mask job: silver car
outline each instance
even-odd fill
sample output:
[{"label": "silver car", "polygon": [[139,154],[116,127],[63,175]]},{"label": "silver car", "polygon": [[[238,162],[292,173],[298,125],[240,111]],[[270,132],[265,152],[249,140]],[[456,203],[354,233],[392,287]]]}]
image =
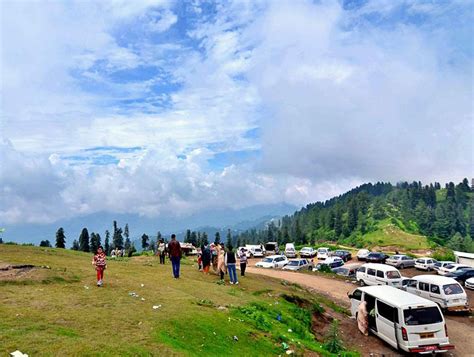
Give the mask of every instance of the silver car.
[{"label": "silver car", "polygon": [[396,268],[401,269],[415,266],[415,260],[412,258],[406,255],[397,254],[397,255],[390,256],[386,261],[386,264],[396,267]]},{"label": "silver car", "polygon": [[299,271],[302,270],[312,270],[313,265],[310,260],[304,259],[291,259],[285,267],[283,267],[283,270]]}]

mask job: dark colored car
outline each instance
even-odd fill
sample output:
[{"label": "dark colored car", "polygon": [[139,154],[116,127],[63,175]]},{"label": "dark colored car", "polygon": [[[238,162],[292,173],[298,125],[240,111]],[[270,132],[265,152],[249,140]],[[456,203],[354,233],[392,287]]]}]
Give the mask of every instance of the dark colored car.
[{"label": "dark colored car", "polygon": [[464,285],[466,280],[470,278],[474,277],[474,268],[464,268],[466,269],[461,269],[456,271],[452,273],[447,274],[446,276],[454,279],[460,283]]},{"label": "dark colored car", "polygon": [[366,259],[367,263],[380,263],[385,264],[386,260],[388,259],[388,255],[387,255],[383,253],[375,252],[370,252]]},{"label": "dark colored car", "polygon": [[336,256],[342,258],[344,262],[346,262],[352,259],[351,253],[349,251],[345,250],[335,250],[337,251],[333,252],[332,256]]}]

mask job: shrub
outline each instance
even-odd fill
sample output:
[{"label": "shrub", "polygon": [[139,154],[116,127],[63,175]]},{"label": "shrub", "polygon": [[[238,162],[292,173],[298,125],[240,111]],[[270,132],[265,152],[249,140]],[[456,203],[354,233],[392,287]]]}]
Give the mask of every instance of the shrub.
[{"label": "shrub", "polygon": [[345,349],[344,348],[341,338],[339,336],[339,321],[335,319],[333,321],[326,337],[326,341],[323,345],[324,349],[331,353],[337,354]]}]

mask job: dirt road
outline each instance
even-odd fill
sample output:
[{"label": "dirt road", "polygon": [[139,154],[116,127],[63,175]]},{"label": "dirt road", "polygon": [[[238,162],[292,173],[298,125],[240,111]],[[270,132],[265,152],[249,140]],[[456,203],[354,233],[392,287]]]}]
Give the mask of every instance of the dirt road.
[{"label": "dirt road", "polygon": [[[349,308],[349,301],[347,297],[347,292],[352,291],[357,285],[337,279],[328,278],[320,276],[287,271],[268,269],[264,269],[252,267],[246,269],[250,273],[263,275],[279,279],[298,284],[311,290],[335,300],[340,304]],[[452,342],[456,347],[455,353],[444,354],[444,356],[474,356],[474,323],[472,318],[466,316],[464,317],[445,315],[451,344]],[[370,340],[371,345],[377,346],[377,350],[372,352],[377,354],[395,356],[396,354],[393,349],[375,337],[372,336],[368,338],[378,340],[379,343]],[[361,340],[365,338],[361,335]]]}]

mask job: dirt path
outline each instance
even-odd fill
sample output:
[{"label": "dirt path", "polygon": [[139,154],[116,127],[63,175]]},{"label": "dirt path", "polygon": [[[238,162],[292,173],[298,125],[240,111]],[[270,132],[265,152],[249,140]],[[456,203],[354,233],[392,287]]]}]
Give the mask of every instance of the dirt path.
[{"label": "dirt path", "polygon": [[[246,270],[250,273],[258,274],[288,281],[288,282],[295,283],[335,300],[340,304],[349,308],[349,301],[347,297],[347,292],[351,291],[357,286],[352,283],[347,283],[341,280],[306,274],[279,270],[254,268],[249,266]],[[455,317],[445,316],[451,344],[452,343],[457,347],[454,353],[442,354],[445,356],[456,356],[460,357],[469,356],[474,356],[474,326],[473,319],[468,317]],[[381,355],[390,356],[397,356],[394,350],[376,337],[370,336],[367,338],[360,336],[360,343],[358,347],[365,354],[367,350],[366,344],[369,344],[370,352]]]}]

